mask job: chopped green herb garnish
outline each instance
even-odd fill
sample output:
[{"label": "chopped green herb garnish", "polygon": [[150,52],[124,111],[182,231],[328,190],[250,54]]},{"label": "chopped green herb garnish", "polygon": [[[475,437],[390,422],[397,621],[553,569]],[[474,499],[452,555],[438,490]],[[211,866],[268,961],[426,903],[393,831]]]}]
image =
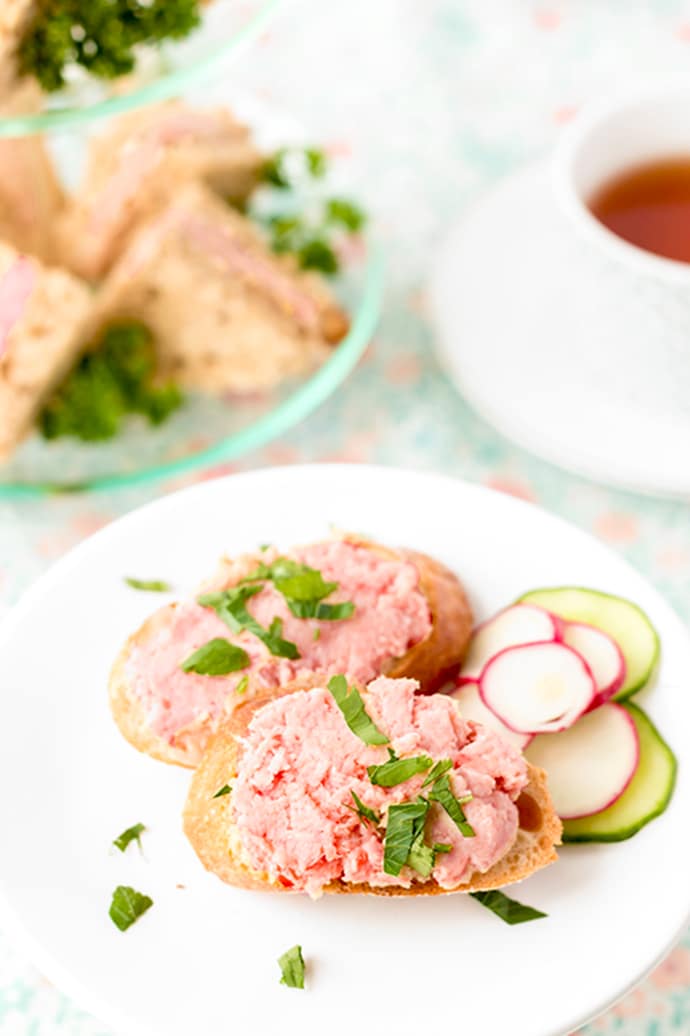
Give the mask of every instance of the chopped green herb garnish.
[{"label": "chopped green herb garnish", "polygon": [[347,681],[344,675],[338,675],[331,678],[328,684],[328,688],[343,715],[348,726],[352,732],[368,745],[382,745],[387,744],[389,739],[375,725],[367,713],[361,695],[355,686],[348,688]]},{"label": "chopped green herb garnish", "polygon": [[324,177],[327,171],[327,158],[322,150],[310,147],[304,149],[283,147],[279,149],[265,161],[262,171],[262,181],[278,189],[288,189],[298,186],[300,181],[304,179],[305,174],[314,179],[320,179]]},{"label": "chopped green herb garnish", "polygon": [[435,854],[446,854],[451,852],[453,848],[452,844],[446,843],[433,843],[432,847]]},{"label": "chopped green herb garnish", "polygon": [[465,837],[474,837],[474,830],[467,820],[462,807],[466,802],[471,801],[472,795],[464,796],[460,799],[456,798],[451,788],[449,776],[445,774],[436,780],[429,794],[430,801],[439,803],[454,822],[458,828]]},{"label": "chopped green herb garnish", "polygon": [[153,900],[149,897],[128,886],[118,886],[114,891],[109,911],[109,915],[115,925],[123,932],[127,929],[143,914],[152,906]]},{"label": "chopped green herb garnish", "polygon": [[333,275],[339,271],[339,261],[333,248],[324,238],[314,237],[303,242],[296,253],[301,268],[305,270],[317,270],[327,275]]},{"label": "chopped green herb garnish", "polygon": [[45,405],[39,420],[40,431],[47,440],[66,436],[74,436],[85,441],[97,441],[112,438],[119,432],[123,419],[129,414],[142,414],[155,426],[165,420],[184,400],[174,385],[155,385],[156,360],[153,340],[147,328],[135,322],[122,322],[108,327],[93,348],[85,351],[71,372]]},{"label": "chopped green herb garnish", "polygon": [[320,627],[315,627],[313,631],[313,638],[314,642],[319,640],[321,635],[321,631]]},{"label": "chopped green herb garnish", "polygon": [[353,234],[362,229],[366,221],[366,217],[362,209],[350,200],[341,198],[332,198],[326,202],[326,217],[330,222],[341,226]]},{"label": "chopped green herb garnish", "polygon": [[499,890],[471,892],[471,896],[509,925],[515,925],[546,917],[549,915],[512,899]]},{"label": "chopped green herb garnish", "polygon": [[434,762],[428,755],[422,755],[403,759],[392,758],[386,763],[368,766],[367,772],[372,784],[389,788],[401,784],[418,774],[428,771]]},{"label": "chopped green herb garnish", "polygon": [[392,805],[388,807],[384,849],[383,869],[385,873],[397,876],[408,861],[412,847],[421,832],[423,835],[424,825],[430,807],[428,801],[420,797],[417,801]]},{"label": "chopped green herb garnish", "polygon": [[248,599],[261,591],[262,586],[245,584],[227,590],[205,594],[197,598],[197,603],[213,609],[221,620],[225,622],[233,632],[238,633],[247,630],[259,638],[274,656],[296,659],[300,657],[297,645],[281,638],[282,622],[278,619],[274,619],[268,630],[261,626],[246,609],[245,604]]},{"label": "chopped green herb garnish", "polygon": [[139,823],[129,828],[124,831],[113,841],[113,845],[117,847],[123,853],[131,843],[135,840],[141,849],[140,836],[146,829],[145,825]]},{"label": "chopped green herb garnish", "polygon": [[271,544],[269,543],[262,543],[259,548],[261,552],[264,552],[271,548]]},{"label": "chopped green herb garnish", "polygon": [[422,786],[422,788],[426,788],[429,784],[433,784],[437,779],[452,769],[453,765],[452,761],[448,759],[444,759],[436,762],[429,773]]},{"label": "chopped green herb garnish", "polygon": [[125,581],[131,588],[142,591],[155,592],[171,592],[172,586],[168,583],[161,580],[142,580],[131,577],[125,577]]},{"label": "chopped green herb garnish", "polygon": [[[380,816],[372,809],[366,806],[359,798],[355,792],[351,789],[351,794],[356,806],[355,812],[357,812],[361,819],[369,821],[376,826],[380,825],[381,820]],[[347,807],[351,809],[354,807]]]},{"label": "chopped green herb garnish", "polygon": [[44,90],[55,91],[65,86],[67,67],[77,64],[93,75],[107,80],[131,73],[135,66],[138,48],[144,45],[158,44],[167,39],[182,39],[200,24],[199,0],[72,0],[42,0],[36,6],[36,11],[26,30],[19,49],[21,71],[37,78]]},{"label": "chopped green herb garnish", "polygon": [[281,983],[289,987],[303,989],[305,976],[305,965],[302,953],[302,949],[300,945],[295,945],[279,957],[278,961],[281,971]]},{"label": "chopped green herb garnish", "polygon": [[248,687],[249,683],[249,677],[246,673],[238,682],[235,688],[235,694],[241,695],[245,693]]},{"label": "chopped green herb garnish", "polygon": [[307,167],[313,178],[323,178],[327,171],[327,159],[325,153],[320,149],[311,147],[304,150]]},{"label": "chopped green herb garnish", "polygon": [[433,848],[424,843],[424,830],[422,826],[411,846],[407,861],[407,865],[424,877],[429,877],[433,870],[435,862],[435,852]]},{"label": "chopped green herb garnish", "polygon": [[266,580],[272,581],[275,587],[284,597],[292,614],[301,619],[312,618],[332,621],[349,618],[354,612],[354,605],[350,602],[334,604],[322,603],[324,599],[338,588],[337,582],[326,582],[319,571],[308,566],[287,558],[279,558],[271,565],[261,564],[245,578],[242,583],[251,583]]},{"label": "chopped green herb garnish", "polygon": [[212,676],[220,676],[243,669],[250,664],[250,658],[245,650],[223,638],[215,638],[200,647],[181,663],[180,667],[183,671]]},{"label": "chopped green herb garnish", "polygon": [[223,785],[212,797],[213,799],[225,796],[231,793],[231,787],[227,784]]}]

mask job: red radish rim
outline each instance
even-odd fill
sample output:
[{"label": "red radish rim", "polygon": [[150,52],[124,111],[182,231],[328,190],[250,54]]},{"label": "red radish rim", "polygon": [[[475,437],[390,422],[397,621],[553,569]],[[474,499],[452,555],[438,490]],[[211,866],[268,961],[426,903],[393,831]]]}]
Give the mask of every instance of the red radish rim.
[{"label": "red radish rim", "polygon": [[[623,685],[627,676],[627,664],[619,644],[612,636],[593,624],[577,621],[562,620],[562,627],[561,638],[565,636],[568,627],[579,627],[594,631],[609,640],[619,658],[619,672],[618,677],[602,690],[598,690],[594,700],[587,711],[591,711],[610,701]],[[564,644],[569,647],[572,645]]]},{"label": "red radish rim", "polygon": [[581,819],[587,817],[595,816],[609,808],[618,801],[628,788],[639,768],[641,752],[639,731],[631,714],[620,704],[613,702],[606,703],[623,714],[629,726],[633,732],[635,743],[635,764],[621,789],[601,808],[593,812],[582,813],[563,815],[558,814],[562,820],[572,820]]},{"label": "red radish rim", "polygon": [[[484,705],[488,708],[481,695],[481,691],[479,681],[474,678],[461,678],[456,678],[454,690],[445,693],[452,697],[456,700],[456,692],[461,691],[469,685],[474,684],[481,699]],[[524,753],[534,739],[536,735],[520,731],[516,731],[512,728],[507,726],[490,708],[489,710],[492,714],[510,733],[517,734],[524,739],[524,744],[517,750]],[[477,720],[468,719],[468,722],[482,722]],[[552,641],[547,641],[543,643],[552,643]]]},{"label": "red radish rim", "polygon": [[[548,617],[551,623],[553,631],[553,636],[542,641],[528,641],[524,644],[541,642],[545,643],[560,642],[562,638],[564,626],[564,621],[554,613],[540,606],[527,603],[515,602],[500,609],[488,618],[474,627],[471,634],[470,647],[472,642],[483,629],[507,612],[518,608],[523,610],[527,609],[531,611],[540,613]],[[474,676],[463,676],[461,670],[459,678],[470,681],[478,681],[482,671]],[[485,667],[496,655],[492,655],[483,666]],[[520,644],[508,646],[523,646]],[[500,650],[507,650],[507,647]]]},{"label": "red radish rim", "polygon": [[[498,652],[487,661],[478,679],[480,696],[488,709],[507,727],[515,733],[522,734],[529,734],[533,737],[541,734],[558,733],[573,726],[581,716],[588,712],[597,693],[595,680],[590,667],[586,661],[577,651],[561,641],[551,640],[547,641],[535,641],[507,647]],[[526,731],[517,728],[496,712],[486,699],[483,683],[488,668],[498,659],[508,652],[521,650],[551,644],[556,644],[564,650],[568,651],[578,659],[590,680],[593,690],[592,698],[586,705],[572,720],[560,727],[550,729],[546,731]]]}]

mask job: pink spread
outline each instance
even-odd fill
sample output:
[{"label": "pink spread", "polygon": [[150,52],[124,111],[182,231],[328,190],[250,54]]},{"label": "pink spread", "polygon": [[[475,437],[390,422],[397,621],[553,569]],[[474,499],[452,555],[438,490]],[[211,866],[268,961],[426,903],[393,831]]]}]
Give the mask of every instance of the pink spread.
[{"label": "pink spread", "polygon": [[[247,600],[246,608],[266,630],[275,617],[283,618],[283,638],[296,644],[301,657],[295,660],[272,656],[262,641],[247,631],[235,635],[212,610],[189,601],[176,606],[171,620],[151,638],[133,649],[128,664],[128,676],[144,707],[154,733],[172,742],[175,735],[191,726],[217,720],[230,713],[239,699],[233,690],[247,672],[254,688],[281,686],[305,672],[346,673],[354,680],[365,683],[379,673],[384,662],[400,656],[430,633],[431,619],[427,602],[419,587],[419,574],[413,563],[388,559],[364,547],[334,539],[291,551],[286,555],[319,570],[326,581],[338,582],[338,589],[327,599],[329,603],[351,601],[356,607],[351,618],[334,621],[298,619],[290,611],[283,596],[267,581],[259,594]],[[222,637],[242,646],[251,657],[251,668],[216,678],[182,671],[179,666],[193,651],[215,637]],[[256,566],[252,561],[227,564],[207,589],[221,589],[235,584]],[[268,565],[280,555],[274,548],[263,555]]]},{"label": "pink spread", "polygon": [[0,280],[0,358],[7,348],[8,338],[14,326],[23,314],[34,287],[36,276],[34,266],[28,258],[20,256],[8,268]]},{"label": "pink spread", "polygon": [[147,126],[133,137],[128,140],[123,148],[115,173],[109,179],[106,186],[93,201],[91,230],[95,233],[103,232],[108,226],[118,220],[122,209],[136,194],[145,178],[160,163],[166,148],[187,141],[214,143],[222,143],[228,136],[227,122],[214,113],[192,112],[177,112],[152,126]]},{"label": "pink spread", "polygon": [[225,228],[198,218],[190,218],[182,225],[182,232],[195,247],[219,260],[229,273],[246,277],[275,299],[282,308],[293,316],[298,323],[308,330],[318,328],[319,318],[318,306],[309,294],[299,289],[292,278],[280,271],[274,263],[248,250],[231,237]]},{"label": "pink spread", "polygon": [[[390,789],[372,785],[365,767],[388,760],[386,747],[370,747],[350,731],[329,690],[317,689],[285,696],[260,709],[250,723],[232,793],[233,819],[251,866],[279,884],[316,895],[333,880],[382,886],[394,884],[408,887],[421,877],[406,866],[398,877],[383,871],[384,840],[370,823],[363,823],[352,809],[352,791],[385,822],[389,805],[414,800],[423,790],[424,773]],[[444,695],[418,696],[416,681],[378,677],[363,696],[367,711],[399,757],[428,754],[435,760],[451,758],[450,784],[456,797],[469,793],[474,797],[462,808],[476,835],[466,838],[439,804],[432,804],[426,824],[426,841],[452,844],[451,852],[437,855],[432,877],[443,888],[455,888],[475,872],[485,872],[510,849],[518,830],[518,812],[515,802],[528,781],[526,764],[517,750],[484,727],[462,719],[453,700]]]}]

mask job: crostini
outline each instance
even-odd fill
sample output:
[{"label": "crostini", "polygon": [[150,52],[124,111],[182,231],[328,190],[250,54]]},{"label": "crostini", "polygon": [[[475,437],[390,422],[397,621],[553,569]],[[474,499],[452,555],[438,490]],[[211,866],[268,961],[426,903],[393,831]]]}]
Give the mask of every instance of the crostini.
[{"label": "crostini", "polygon": [[59,225],[59,233],[65,265],[88,280],[102,277],[121,254],[133,230],[176,198],[181,188],[188,182],[202,182],[227,200],[242,204],[256,186],[264,159],[252,143],[249,130],[225,108],[196,109],[179,102],[166,102],[121,117],[91,143],[86,174],[78,192],[67,207]]},{"label": "crostini", "polygon": [[0,458],[7,456],[29,431],[45,400],[68,371],[81,349],[83,328],[90,309],[91,295],[86,286],[66,272],[44,266],[38,261],[0,242]]},{"label": "crostini", "polygon": [[430,557],[412,551],[391,549],[354,537],[345,536],[280,553],[274,548],[222,562],[214,578],[203,587],[196,599],[170,604],[155,612],[128,640],[115,663],[109,684],[112,713],[124,737],[140,750],[164,762],[196,767],[209,739],[241,702],[294,681],[343,673],[364,684],[380,674],[415,677],[425,691],[434,689],[442,673],[462,661],[471,633],[473,616],[461,583],[448,569]]},{"label": "crostini", "polygon": [[140,320],[152,330],[156,343],[160,376],[188,388],[218,394],[226,391],[241,394],[270,388],[286,378],[305,373],[324,361],[348,330],[349,320],[320,276],[299,271],[293,257],[274,255],[252,223],[200,185],[188,184],[162,213],[142,225],[131,239],[128,247],[101,287],[99,310],[105,322],[121,318]]},{"label": "crostini", "polygon": [[363,689],[337,676],[326,682],[315,680],[241,706],[213,740],[193,778],[184,814],[184,830],[205,867],[230,885],[257,890],[306,892],[314,898],[324,892],[422,895],[495,889],[520,880],[555,860],[561,832],[542,770],[528,764],[517,749],[483,726],[462,719],[454,701],[445,695],[419,695],[416,680],[379,677]]}]

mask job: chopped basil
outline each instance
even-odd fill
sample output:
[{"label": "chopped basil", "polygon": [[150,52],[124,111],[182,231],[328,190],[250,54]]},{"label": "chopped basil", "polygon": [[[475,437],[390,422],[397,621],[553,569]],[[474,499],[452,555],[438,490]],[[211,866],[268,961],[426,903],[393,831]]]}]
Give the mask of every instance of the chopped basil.
[{"label": "chopped basil", "polygon": [[[364,804],[353,790],[351,790],[352,797],[355,803],[356,809],[353,810],[358,813],[360,819],[369,821],[377,827],[380,823],[380,816],[372,809]],[[348,808],[353,809],[353,807],[349,807]]]},{"label": "chopped basil", "polygon": [[453,848],[452,844],[446,843],[433,843],[432,847],[435,854],[446,854],[451,852]]},{"label": "chopped basil", "polygon": [[403,759],[392,758],[384,764],[367,766],[367,772],[372,784],[388,788],[401,784],[416,775],[427,771],[431,768],[433,761],[427,754]]},{"label": "chopped basil", "polygon": [[221,620],[225,622],[233,632],[237,633],[246,630],[257,636],[274,656],[296,659],[300,657],[297,645],[281,638],[282,625],[279,619],[274,619],[268,630],[261,626],[245,608],[246,600],[261,592],[262,586],[241,585],[227,590],[205,594],[197,598],[197,603],[203,606],[212,608]]},{"label": "chopped basil", "polygon": [[272,545],[269,543],[262,543],[259,548],[261,552],[264,552],[268,550]]},{"label": "chopped basil", "polygon": [[367,713],[359,691],[353,686],[348,690],[347,679],[342,675],[338,675],[331,678],[328,684],[328,688],[351,731],[368,745],[383,745],[388,743],[388,739],[375,725]]},{"label": "chopped basil", "polygon": [[349,199],[341,198],[331,198],[326,203],[326,216],[329,221],[342,227],[352,233],[361,230],[366,221],[366,217],[362,209]]},{"label": "chopped basil", "polygon": [[193,652],[180,666],[183,671],[212,676],[220,676],[243,669],[250,664],[250,658],[245,650],[223,638],[214,638]]},{"label": "chopped basil", "polygon": [[286,599],[290,611],[299,619],[313,618],[326,621],[337,621],[349,618],[354,614],[355,608],[353,602],[345,602],[337,604],[325,603],[313,600],[307,601],[297,601],[290,599]]},{"label": "chopped basil", "polygon": [[249,683],[249,677],[246,673],[238,682],[235,688],[235,694],[241,695],[245,693],[248,687]]},{"label": "chopped basil", "polygon": [[131,577],[125,577],[125,581],[131,588],[142,591],[155,592],[169,592],[173,589],[169,583],[161,580],[142,580]]},{"label": "chopped basil", "polygon": [[422,786],[424,788],[433,783],[440,777],[452,769],[453,765],[452,761],[449,759],[444,759],[436,762],[429,773]]},{"label": "chopped basil", "polygon": [[549,915],[512,899],[499,890],[471,892],[471,896],[509,925],[515,925],[546,917]]},{"label": "chopped basil", "polygon": [[113,845],[117,847],[121,852],[125,851],[132,841],[136,841],[141,848],[140,836],[146,829],[145,825],[139,823],[129,828],[124,831],[113,841]]},{"label": "chopped basil", "polygon": [[225,796],[231,793],[231,787],[227,784],[223,785],[212,797],[214,799]]},{"label": "chopped basil", "polygon": [[436,780],[429,794],[430,801],[439,803],[455,823],[458,828],[465,837],[474,837],[474,830],[467,820],[462,807],[466,802],[471,801],[472,795],[464,796],[460,799],[456,798],[451,788],[449,776],[445,774]]},{"label": "chopped basil", "polygon": [[109,915],[115,925],[123,932],[127,929],[143,914],[152,906],[153,900],[149,897],[128,886],[118,886],[114,891],[109,911]]},{"label": "chopped basil", "polygon": [[320,627],[315,627],[313,631],[313,638],[314,642],[319,640],[321,635],[321,631]]},{"label": "chopped basil", "polygon": [[353,602],[345,602],[333,604],[322,603],[323,599],[338,589],[338,583],[325,581],[321,573],[317,570],[288,558],[281,557],[270,565],[261,563],[242,581],[250,583],[265,580],[271,580],[275,587],[283,596],[292,614],[301,619],[314,618],[329,621],[341,620],[351,617],[355,609]]},{"label": "chopped basil", "polygon": [[417,835],[411,846],[407,861],[407,865],[424,877],[429,877],[432,873],[435,861],[435,852],[433,848],[424,843],[424,829],[422,828]]},{"label": "chopped basil", "polygon": [[391,805],[388,809],[384,848],[383,869],[385,873],[396,876],[400,874],[403,866],[407,863],[413,845],[421,833],[423,835],[424,825],[429,809],[429,802],[421,797],[417,801]]},{"label": "chopped basil", "polygon": [[281,971],[281,984],[286,985],[287,987],[304,989],[305,965],[302,953],[302,949],[300,945],[295,945],[280,956],[278,960]]}]

